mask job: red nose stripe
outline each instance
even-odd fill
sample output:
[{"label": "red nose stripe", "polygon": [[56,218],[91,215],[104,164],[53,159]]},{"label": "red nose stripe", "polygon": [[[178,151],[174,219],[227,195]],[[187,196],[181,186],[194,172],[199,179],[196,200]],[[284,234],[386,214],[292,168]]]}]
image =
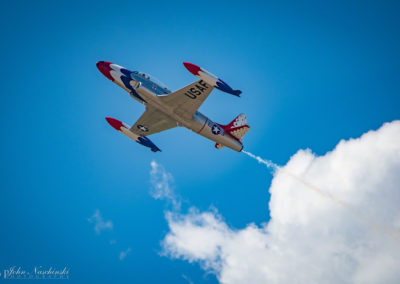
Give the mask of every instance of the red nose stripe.
[{"label": "red nose stripe", "polygon": [[106,117],[107,122],[115,129],[119,131],[120,131],[121,127],[123,126],[122,122],[116,119],[110,117]]},{"label": "red nose stripe", "polygon": [[99,70],[103,75],[109,79],[109,80],[114,81],[114,78],[111,76],[110,71],[113,70],[110,66],[111,62],[102,61],[98,61],[96,65]]},{"label": "red nose stripe", "polygon": [[198,66],[194,64],[186,62],[183,63],[185,67],[186,67],[188,71],[192,73],[193,75],[197,76],[199,71],[202,69]]}]

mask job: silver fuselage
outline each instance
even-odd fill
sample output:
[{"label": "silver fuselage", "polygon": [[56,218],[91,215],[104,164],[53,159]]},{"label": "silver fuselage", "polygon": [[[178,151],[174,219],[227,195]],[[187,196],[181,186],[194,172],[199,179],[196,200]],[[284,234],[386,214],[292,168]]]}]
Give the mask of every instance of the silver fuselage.
[{"label": "silver fuselage", "polygon": [[[177,122],[177,126],[183,126],[202,136],[203,136],[217,143],[239,152],[243,149],[243,145],[227,133],[221,128],[219,135],[213,134],[212,129],[217,124],[203,114],[198,111],[191,117],[187,117],[174,111],[174,108],[163,103],[159,96],[167,96],[170,91],[165,88],[160,88],[156,84],[157,88],[153,88],[149,89],[143,82],[130,78],[128,89],[125,83],[119,80],[115,80],[114,82],[130,94],[132,98],[145,105],[150,105],[166,115],[173,120]],[[142,100],[132,93],[132,89],[144,99]],[[155,91],[154,93],[151,89]]]}]

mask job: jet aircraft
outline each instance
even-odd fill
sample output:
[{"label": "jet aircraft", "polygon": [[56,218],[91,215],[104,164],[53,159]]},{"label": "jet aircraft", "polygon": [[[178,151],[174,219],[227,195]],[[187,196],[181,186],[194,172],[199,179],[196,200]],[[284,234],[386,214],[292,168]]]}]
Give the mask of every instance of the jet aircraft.
[{"label": "jet aircraft", "polygon": [[209,72],[194,64],[186,62],[182,64],[192,73],[200,79],[172,93],[164,84],[142,72],[136,71],[130,71],[123,67],[113,63],[104,61],[99,61],[96,65],[100,72],[106,77],[129,93],[132,98],[145,105],[146,109],[145,111],[132,127],[116,119],[110,117],[106,117],[107,122],[114,128],[140,144],[149,148],[154,152],[161,151],[147,136],[182,125],[196,133],[216,142],[215,146],[218,150],[227,147],[239,152],[243,149],[242,138],[250,128],[247,124],[247,119],[245,115],[241,114],[228,124],[224,125],[216,123],[198,111],[199,108],[214,88],[239,97],[242,91],[233,89],[222,80]]}]

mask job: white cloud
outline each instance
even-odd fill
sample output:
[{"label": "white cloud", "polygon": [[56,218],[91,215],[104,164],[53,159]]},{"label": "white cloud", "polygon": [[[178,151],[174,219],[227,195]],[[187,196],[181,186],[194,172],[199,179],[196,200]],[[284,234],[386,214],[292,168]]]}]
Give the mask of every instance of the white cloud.
[{"label": "white cloud", "polygon": [[173,176],[164,169],[164,167],[153,160],[150,165],[151,165],[150,177],[151,179],[152,189],[151,194],[153,198],[157,199],[166,200],[171,203],[176,210],[180,208],[180,202],[174,191],[173,185]]},{"label": "white cloud", "polygon": [[260,225],[250,224],[245,228],[239,230],[230,228],[217,211],[200,212],[193,207],[187,215],[176,212],[168,212],[166,216],[169,227],[169,231],[162,243],[164,252],[172,258],[179,258],[192,262],[199,262],[203,268],[216,274],[221,283],[400,283],[400,245],[398,241],[400,226],[400,121],[383,124],[379,130],[368,132],[359,138],[340,142],[333,151],[319,157],[315,155],[309,150],[299,150],[284,167],[276,171],[270,188],[271,198],[269,205],[271,219],[268,223]]},{"label": "white cloud", "polygon": [[94,229],[97,234],[98,234],[102,233],[100,232],[106,230],[111,230],[113,229],[113,225],[112,221],[108,220],[109,221],[104,221],[98,208],[90,218],[88,218],[88,222],[93,223],[94,223]]},{"label": "white cloud", "polygon": [[126,250],[120,252],[119,258],[121,261],[125,259],[127,255],[131,252],[131,248],[127,248]]}]

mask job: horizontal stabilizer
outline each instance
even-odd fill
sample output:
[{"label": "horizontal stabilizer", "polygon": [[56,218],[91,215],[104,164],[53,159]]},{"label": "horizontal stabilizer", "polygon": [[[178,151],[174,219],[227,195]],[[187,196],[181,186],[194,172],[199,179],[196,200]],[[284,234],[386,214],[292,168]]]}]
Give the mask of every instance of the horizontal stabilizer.
[{"label": "horizontal stabilizer", "polygon": [[224,148],[225,146],[218,143],[216,143],[215,146],[215,148],[220,149]]}]

